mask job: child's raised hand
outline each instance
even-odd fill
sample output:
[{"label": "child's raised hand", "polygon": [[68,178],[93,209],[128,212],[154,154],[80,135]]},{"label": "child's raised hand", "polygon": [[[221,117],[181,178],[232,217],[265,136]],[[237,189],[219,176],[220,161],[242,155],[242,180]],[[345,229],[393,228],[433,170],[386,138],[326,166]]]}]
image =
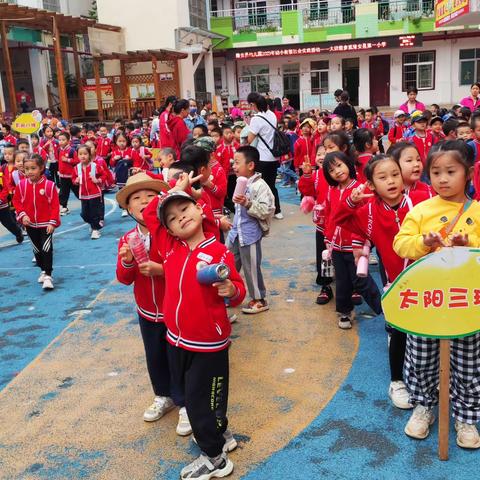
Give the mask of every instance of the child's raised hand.
[{"label": "child's raised hand", "polygon": [[119,255],[121,259],[122,259],[124,263],[129,264],[133,263],[133,255],[129,246],[125,243],[120,247],[119,251]]},{"label": "child's raised hand", "polygon": [[232,281],[228,279],[225,280],[221,282],[217,282],[212,285],[217,288],[218,292],[217,290],[218,295],[222,297],[229,298],[235,295],[236,290],[234,285]]},{"label": "child's raised hand", "polygon": [[431,248],[431,249],[435,249],[440,248],[446,246],[441,236],[436,232],[429,232],[427,235],[423,234],[423,239],[424,245]]},{"label": "child's raised hand", "polygon": [[450,240],[451,246],[467,246],[468,244],[468,234],[463,235],[460,233],[456,233],[452,235]]},{"label": "child's raised hand", "polygon": [[350,200],[354,203],[356,204],[361,202],[366,199],[370,198],[374,196],[374,194],[372,194],[364,193],[366,186],[363,184],[358,187],[352,190],[351,194],[350,195]]}]

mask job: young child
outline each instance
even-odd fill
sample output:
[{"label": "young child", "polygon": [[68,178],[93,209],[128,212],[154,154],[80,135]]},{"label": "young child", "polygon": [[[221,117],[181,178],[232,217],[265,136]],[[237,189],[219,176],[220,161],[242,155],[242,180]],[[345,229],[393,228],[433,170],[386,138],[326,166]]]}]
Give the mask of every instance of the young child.
[{"label": "young child", "polygon": [[356,164],[357,178],[360,183],[365,183],[366,179],[364,172],[364,169],[369,160],[378,152],[378,142],[374,135],[373,129],[361,128],[355,131],[353,137],[353,144],[356,150],[357,154]]},{"label": "young child", "polygon": [[103,226],[103,216],[104,209],[101,185],[106,181],[106,173],[101,166],[93,162],[92,154],[88,146],[82,144],[77,151],[77,156],[80,163],[73,169],[72,183],[79,186],[79,197],[81,201],[81,218],[91,226],[91,239],[93,240],[101,238],[100,230]]},{"label": "young child", "polygon": [[336,115],[337,116],[333,116],[330,122],[330,132],[343,131],[345,131],[345,120],[343,117]]},{"label": "young child", "polygon": [[58,174],[58,157],[59,143],[55,135],[55,131],[51,126],[46,126],[43,130],[43,137],[40,143],[40,147],[45,151],[47,156],[46,167],[47,172],[46,173],[55,182],[57,186],[61,183]]},{"label": "young child", "polygon": [[10,125],[6,124],[2,124],[2,129],[4,136],[4,141],[9,144],[15,146],[16,146],[17,142],[17,138],[16,136],[12,134],[12,130]]},{"label": "young child", "polygon": [[444,123],[442,118],[438,116],[435,117],[432,117],[431,121],[430,119],[430,130],[432,134],[433,140],[433,144],[435,144],[445,139],[445,135],[442,130],[443,124]]},{"label": "young child", "polygon": [[59,203],[58,194],[55,184],[44,176],[45,165],[41,155],[33,154],[24,160],[25,177],[16,187],[13,202],[16,212],[17,221],[26,227],[27,233],[31,241],[37,265],[41,271],[38,281],[44,290],[50,290],[54,288],[52,276],[53,262],[53,231],[60,226]]},{"label": "young child", "polygon": [[[462,152],[462,143],[457,148],[458,142],[447,142],[440,149],[429,154],[426,166],[432,185],[438,195],[421,203],[408,213],[394,241],[393,248],[401,258],[416,260],[444,246],[467,246],[476,248],[480,246],[480,224],[474,220],[480,218],[480,204],[470,201],[465,192],[469,184],[472,172],[472,165]],[[451,341],[450,361],[451,367],[451,397],[453,414],[457,433],[457,443],[460,447],[476,449],[480,447],[480,438],[475,424],[480,420],[480,391],[477,386],[480,382],[480,332],[469,336]],[[412,438],[423,439],[428,436],[430,427],[435,419],[433,408],[438,402],[439,362],[439,339],[408,335],[407,337],[404,373],[405,380],[410,396],[409,401],[415,408],[405,428],[405,433]]]},{"label": "young child", "polygon": [[112,139],[108,135],[108,131],[107,127],[104,123],[100,123],[98,130],[98,137],[96,141],[96,154],[104,159],[108,163],[109,162],[112,148]]},{"label": "young child", "polygon": [[23,235],[21,229],[15,220],[15,216],[12,213],[9,200],[11,192],[15,185],[13,175],[15,170],[10,174],[1,170],[0,171],[0,223],[9,231],[14,235],[18,244],[23,243]]},{"label": "young child", "polygon": [[44,161],[46,162],[47,158],[47,154],[45,150],[40,146],[40,139],[38,135],[39,134],[32,134],[31,137],[32,149],[32,153],[40,154]]},{"label": "young child", "polygon": [[144,146],[142,140],[141,136],[137,135],[133,135],[131,139],[132,153],[132,165],[133,169],[137,172],[140,170],[146,171],[151,170],[153,166],[152,155],[151,150]]},{"label": "young child", "polygon": [[423,165],[425,165],[427,156],[433,144],[433,137],[431,132],[427,131],[427,120],[423,113],[419,111],[414,111],[411,115],[411,120],[412,126],[414,131],[412,136],[408,140],[415,145],[418,151]]},{"label": "young child", "polygon": [[119,188],[122,188],[125,184],[128,178],[129,170],[133,166],[132,155],[132,148],[129,146],[130,142],[129,138],[123,133],[119,133],[114,140],[115,145],[112,150],[110,165],[114,170],[115,174],[116,182]]},{"label": "young child", "polygon": [[8,180],[10,178],[11,174],[14,169],[15,148],[16,147],[10,144],[5,144],[3,152],[3,159],[5,163],[0,167],[3,173]]},{"label": "young child", "polygon": [[242,121],[243,122],[236,122],[233,127],[234,138],[238,145],[242,144],[241,143],[241,133],[243,129],[244,129],[246,124]]},{"label": "young child", "polygon": [[239,271],[242,266],[251,300],[247,306],[241,309],[244,314],[256,314],[270,309],[266,300],[266,290],[261,269],[261,262],[262,256],[261,243],[262,237],[268,234],[270,223],[275,211],[275,203],[273,193],[257,171],[259,164],[259,152],[254,146],[241,146],[235,154],[233,169],[237,177],[243,176],[248,179],[245,195],[233,195],[233,201],[235,205],[235,214],[232,228],[229,233],[226,244],[235,256],[235,263]]},{"label": "young child", "polygon": [[336,310],[339,317],[338,326],[342,329],[352,329],[352,316],[353,308],[352,295],[355,290],[361,295],[376,314],[381,313],[380,292],[370,275],[365,278],[357,277],[355,263],[352,251],[352,240],[350,232],[346,229],[341,227],[336,220],[336,213],[343,200],[351,194],[352,190],[360,185],[357,181],[354,162],[350,157],[341,152],[333,152],[326,155],[323,164],[324,177],[329,185],[325,203],[325,217],[326,221],[325,238],[335,270],[336,278]]},{"label": "young child", "polygon": [[79,162],[76,150],[70,143],[70,136],[68,132],[61,132],[58,138],[59,147],[58,150],[59,165],[60,187],[60,193],[59,195],[61,208],[60,209],[60,215],[64,216],[69,214],[68,202],[71,190],[77,198],[79,198],[78,187],[72,183],[72,178],[75,167],[77,166]]},{"label": "young child", "polygon": [[213,138],[215,142],[216,145],[219,146],[222,140],[222,131],[219,127],[215,127],[217,128],[212,129],[209,134],[211,138]]},{"label": "young child", "polygon": [[[96,140],[88,140],[85,144],[90,150],[93,161],[102,168],[105,173],[104,181],[100,185],[102,191],[102,195],[111,190],[115,185],[115,179],[112,172],[108,167],[106,160],[101,156],[97,155],[96,150]],[[103,202],[103,207],[105,206],[105,202]],[[104,218],[102,215],[102,221]]]},{"label": "young child", "polygon": [[216,157],[224,171],[227,178],[227,192],[225,198],[225,206],[233,211],[234,207],[232,200],[233,192],[235,188],[236,181],[236,177],[232,167],[233,163],[234,155],[240,146],[240,144],[235,137],[234,132],[230,126],[224,126],[222,135],[223,137],[218,146],[216,152]]},{"label": "young child", "polygon": [[467,142],[471,140],[472,140],[472,129],[469,123],[465,122],[460,122],[457,127],[456,130],[456,138]]},{"label": "young child", "polygon": [[[179,419],[176,431],[180,435],[185,436],[192,432],[184,404],[184,396],[181,388],[175,386],[171,381],[167,352],[166,327],[163,316],[163,303],[165,288],[164,271],[161,258],[157,250],[151,248],[152,238],[145,224],[142,212],[153,199],[161,192],[166,192],[170,189],[167,183],[154,179],[142,172],[128,178],[126,186],[118,192],[116,197],[120,207],[126,209],[138,224],[120,239],[116,273],[118,281],[126,285],[133,284],[141,334],[143,340],[146,358],[147,368],[155,397],[153,402],[145,411],[143,416],[144,421],[151,422],[158,420],[176,405],[180,406]],[[136,233],[144,244],[149,257],[148,262],[138,264],[133,255],[128,243],[128,236]]]},{"label": "young child", "polygon": [[370,108],[365,111],[365,120],[360,127],[369,129],[373,130],[374,136],[378,140],[383,136],[384,132],[383,124],[381,120],[376,119],[376,109]]},{"label": "young child", "polygon": [[[349,196],[345,198],[337,212],[336,220],[340,226],[346,228],[354,234],[367,239],[374,244],[382,259],[386,275],[386,284],[391,284],[406,267],[408,262],[397,256],[393,250],[393,239],[398,232],[405,215],[418,203],[428,198],[427,192],[416,192],[409,196],[403,193],[403,182],[399,166],[393,158],[383,155],[376,155],[370,159],[365,168],[368,188],[375,194],[367,194],[357,188],[352,190]],[[391,376],[389,395],[395,407],[402,409],[410,409],[409,397],[403,379],[403,368],[405,353],[406,333],[390,328],[389,357]],[[366,198],[368,203],[362,204]]]},{"label": "young child", "polygon": [[325,155],[325,149],[322,145],[318,145],[317,149],[315,162],[318,168],[317,170],[313,170],[311,165],[306,163],[302,166],[303,174],[299,181],[298,186],[300,193],[304,196],[311,196],[315,198],[315,205],[313,211],[313,220],[316,227],[316,260],[317,274],[316,281],[317,285],[321,286],[321,290],[316,300],[317,304],[322,305],[327,304],[333,297],[333,292],[330,286],[333,280],[332,276],[322,276],[322,252],[326,250],[325,237],[325,220],[324,213],[326,197],[329,186],[325,179],[323,172],[323,162]]},{"label": "young child", "polygon": [[294,147],[294,167],[297,174],[300,173],[301,166],[305,163],[310,163],[310,165],[315,165],[315,157],[316,153],[315,144],[315,140],[313,134],[316,128],[316,124],[314,120],[310,118],[306,118],[300,125],[302,134],[296,141]]},{"label": "young child", "polygon": [[175,149],[170,147],[166,147],[161,149],[159,154],[159,158],[161,173],[165,181],[168,181],[169,177],[168,172],[169,168],[177,161],[176,153]]},{"label": "young child", "polygon": [[407,127],[405,124],[406,120],[406,113],[402,110],[397,110],[394,114],[394,124],[390,129],[388,133],[388,139],[391,145],[403,140]]},{"label": "young child", "polygon": [[[229,351],[231,326],[226,313],[225,297],[231,306],[239,305],[245,296],[245,287],[235,267],[233,255],[206,230],[203,218],[203,209],[194,199],[183,191],[197,179],[183,173],[172,192],[161,199],[155,199],[143,210],[143,218],[152,236],[152,248],[157,248],[164,262],[165,282],[165,292],[163,310],[167,334],[168,347],[167,354],[173,382],[178,383],[185,393],[185,406],[195,438],[202,452],[199,458],[181,470],[180,478],[184,479],[217,478],[229,475],[233,470],[233,464],[226,454],[237,446],[233,436],[227,429],[227,411],[229,376]],[[196,278],[200,268],[224,262],[230,270],[230,278],[212,285],[200,283]]]},{"label": "young child", "polygon": [[208,129],[206,125],[204,124],[198,124],[200,125],[196,125],[192,130],[192,138],[195,139],[200,138],[198,137],[208,136]]}]

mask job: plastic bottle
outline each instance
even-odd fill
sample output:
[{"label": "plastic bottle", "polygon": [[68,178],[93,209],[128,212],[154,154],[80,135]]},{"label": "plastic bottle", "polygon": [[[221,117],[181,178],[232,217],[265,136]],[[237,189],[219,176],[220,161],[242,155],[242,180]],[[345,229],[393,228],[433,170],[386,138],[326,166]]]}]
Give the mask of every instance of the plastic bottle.
[{"label": "plastic bottle", "polygon": [[127,240],[129,246],[132,253],[137,264],[145,263],[149,261],[149,257],[145,245],[143,241],[136,230],[128,235]]},{"label": "plastic bottle", "polygon": [[234,193],[234,196],[245,195],[245,191],[246,193],[248,179],[246,177],[240,176],[238,176],[236,181],[236,185]]}]

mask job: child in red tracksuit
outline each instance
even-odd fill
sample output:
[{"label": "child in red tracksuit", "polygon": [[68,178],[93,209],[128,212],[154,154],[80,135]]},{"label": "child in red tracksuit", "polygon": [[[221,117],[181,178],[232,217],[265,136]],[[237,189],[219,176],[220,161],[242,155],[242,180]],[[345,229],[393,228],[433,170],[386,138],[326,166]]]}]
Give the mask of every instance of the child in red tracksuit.
[{"label": "child in red tracksuit", "polygon": [[323,164],[323,169],[326,181],[330,186],[328,190],[325,205],[326,230],[325,237],[335,270],[336,280],[336,308],[339,318],[338,326],[342,329],[349,329],[353,326],[351,316],[353,309],[352,294],[354,290],[361,294],[367,303],[377,315],[381,312],[380,293],[370,274],[365,278],[357,277],[355,263],[352,251],[352,238],[349,230],[339,225],[336,219],[337,212],[343,200],[349,196],[352,190],[360,185],[357,181],[354,163],[350,157],[341,152],[333,152],[326,155]]},{"label": "child in red tracksuit", "polygon": [[9,199],[12,188],[14,170],[9,175],[8,170],[2,171],[0,168],[0,223],[16,237],[16,240],[19,244],[23,242],[23,234],[15,219],[15,215],[10,209]]},{"label": "child in red tracksuit", "polygon": [[59,160],[60,193],[59,195],[61,208],[60,209],[60,215],[69,215],[68,202],[71,190],[78,199],[79,197],[78,186],[72,183],[72,179],[73,173],[79,161],[77,157],[76,149],[70,144],[70,136],[68,132],[63,132],[58,136],[59,147],[57,152]]},{"label": "child in red tracksuit", "polygon": [[99,135],[96,141],[96,154],[104,159],[108,163],[109,162],[112,149],[112,139],[108,135],[108,130],[105,124],[99,124],[99,132],[98,130]]},{"label": "child in red tracksuit", "polygon": [[137,172],[141,170],[145,171],[147,170],[151,170],[153,166],[152,155],[151,150],[143,145],[142,139],[140,135],[134,135],[131,139],[132,153],[132,157],[133,164],[132,166]]},{"label": "child in red tracksuit", "polygon": [[[164,320],[167,328],[168,356],[173,378],[178,380],[184,388],[186,408],[195,438],[202,452],[201,456],[181,471],[181,479],[200,478],[201,471],[206,478],[225,477],[233,471],[233,465],[226,453],[236,447],[236,441],[227,429],[227,419],[226,415],[228,399],[229,371],[228,348],[230,344],[231,326],[226,312],[225,299],[233,306],[239,305],[245,296],[245,289],[242,279],[236,270],[233,254],[210,233],[206,233],[202,223],[203,209],[194,199],[184,192],[190,182],[198,179],[182,174],[173,192],[163,198],[152,201],[143,212],[144,219],[164,262],[165,279]],[[200,283],[197,276],[200,269],[224,262],[230,273],[228,279],[210,284]]]},{"label": "child in red tracksuit", "polygon": [[419,153],[423,166],[425,167],[428,154],[433,144],[433,137],[431,132],[427,130],[427,119],[422,112],[416,111],[411,114],[411,121],[414,131],[414,133],[408,140],[415,145]]},{"label": "child in red tracksuit", "polygon": [[93,161],[91,152],[88,146],[82,144],[77,150],[77,155],[80,162],[73,171],[72,182],[79,186],[79,197],[81,201],[81,218],[91,226],[91,239],[99,239],[101,235],[100,231],[103,226],[103,218],[104,206],[101,185],[106,179],[107,174],[104,169]]},{"label": "child in red tracksuit", "polygon": [[[361,242],[352,241],[354,248],[362,249],[364,243],[363,239],[367,239],[374,244],[381,257],[386,274],[387,285],[393,282],[397,277],[408,265],[408,261],[398,256],[393,249],[393,241],[406,214],[418,203],[429,198],[428,193],[424,191],[412,192],[409,196],[403,193],[403,184],[402,175],[398,164],[391,156],[377,155],[367,163],[365,170],[369,189],[375,194],[366,194],[359,189],[353,189],[348,196],[344,198],[341,205],[336,214],[336,222],[342,227],[349,229],[352,233],[362,238]],[[403,367],[405,355],[406,339],[406,333],[390,328],[389,359],[391,374],[391,382],[389,388],[389,395],[394,405],[401,409],[410,409],[409,396],[403,378]],[[368,199],[368,203],[364,203],[364,199]]]},{"label": "child in red tracksuit", "polygon": [[314,120],[307,118],[300,124],[302,135],[296,141],[294,145],[294,167],[297,174],[308,158],[309,165],[314,165],[316,153],[314,132],[316,127]]},{"label": "child in red tracksuit", "polygon": [[37,265],[41,270],[41,274],[38,280],[44,290],[54,289],[52,276],[53,262],[53,231],[60,226],[59,203],[58,194],[55,184],[44,176],[45,165],[41,155],[33,154],[24,161],[25,173],[26,177],[17,185],[13,199],[13,203],[16,211],[17,221],[26,227],[27,233],[31,241]]},{"label": "child in red tracksuit", "polygon": [[365,183],[366,179],[364,172],[364,168],[373,155],[378,152],[378,142],[372,130],[365,128],[359,128],[353,134],[353,144],[357,153],[357,162],[356,168],[357,174],[357,178],[360,183]]},{"label": "child in red tracksuit", "polygon": [[48,174],[53,181],[58,185],[60,181],[58,175],[58,155],[59,143],[55,137],[55,133],[53,128],[49,126],[45,126],[43,130],[43,136],[40,142],[40,147],[46,152],[47,156],[46,169]]},{"label": "child in red tracksuit", "polygon": [[[216,157],[223,169],[227,178],[227,191],[225,201],[225,206],[232,211],[234,210],[234,205],[232,199],[236,184],[236,176],[233,170],[233,164],[235,152],[240,148],[240,144],[235,137],[235,134],[231,127],[224,127],[222,133],[222,139],[216,150]],[[239,130],[235,126],[235,131]]]},{"label": "child in red tracksuit", "polygon": [[407,129],[405,122],[406,120],[406,116],[405,112],[401,110],[397,110],[394,114],[394,123],[388,132],[388,139],[391,145],[395,144],[402,141],[405,133]]},{"label": "child in red tracksuit", "polygon": [[325,219],[324,214],[326,197],[329,186],[325,179],[323,172],[323,161],[325,157],[325,149],[322,145],[318,145],[317,148],[316,160],[317,170],[312,170],[312,166],[306,163],[302,166],[303,174],[299,179],[298,188],[300,192],[303,196],[310,196],[315,198],[315,205],[313,208],[313,220],[316,227],[316,256],[317,276],[316,281],[317,285],[321,286],[321,291],[317,298],[316,303],[320,305],[327,304],[333,297],[333,293],[330,285],[333,280],[331,276],[322,276],[322,252],[326,250],[325,237]]},{"label": "child in red tracksuit", "polygon": [[[125,187],[117,193],[117,202],[137,221],[137,225],[120,239],[116,272],[117,280],[126,285],[133,284],[140,329],[145,349],[147,368],[155,397],[152,405],[145,410],[143,417],[145,421],[150,422],[158,420],[176,405],[180,407],[178,424],[176,430],[179,435],[185,436],[192,432],[184,404],[183,390],[172,384],[167,355],[166,327],[164,322],[163,305],[165,290],[164,270],[158,249],[152,247],[152,238],[144,222],[142,211],[162,191],[166,192],[169,188],[168,184],[150,177],[142,172],[130,177]],[[143,242],[149,260],[141,263],[134,256],[127,240],[133,235]]]}]

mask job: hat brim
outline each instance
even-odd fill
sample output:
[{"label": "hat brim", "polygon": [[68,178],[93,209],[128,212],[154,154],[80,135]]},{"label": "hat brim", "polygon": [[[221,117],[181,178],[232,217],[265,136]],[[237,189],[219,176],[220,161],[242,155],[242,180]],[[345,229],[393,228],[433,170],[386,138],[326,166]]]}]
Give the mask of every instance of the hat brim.
[{"label": "hat brim", "polygon": [[169,205],[175,201],[189,201],[194,204],[197,204],[197,201],[192,197],[188,195],[177,195],[173,194],[168,196],[158,205],[157,216],[163,226],[167,228],[166,221],[165,217],[166,209]]},{"label": "hat brim", "polygon": [[127,208],[128,200],[129,196],[137,191],[142,190],[150,190],[154,191],[158,193],[162,192],[166,192],[171,188],[165,181],[154,179],[152,179],[147,181],[137,182],[131,185],[128,185],[122,188],[116,195],[116,199],[118,203],[121,208],[125,209]]},{"label": "hat brim", "polygon": [[414,123],[424,121],[428,123],[428,119],[426,117],[422,116],[414,119],[412,117],[412,123]]}]

